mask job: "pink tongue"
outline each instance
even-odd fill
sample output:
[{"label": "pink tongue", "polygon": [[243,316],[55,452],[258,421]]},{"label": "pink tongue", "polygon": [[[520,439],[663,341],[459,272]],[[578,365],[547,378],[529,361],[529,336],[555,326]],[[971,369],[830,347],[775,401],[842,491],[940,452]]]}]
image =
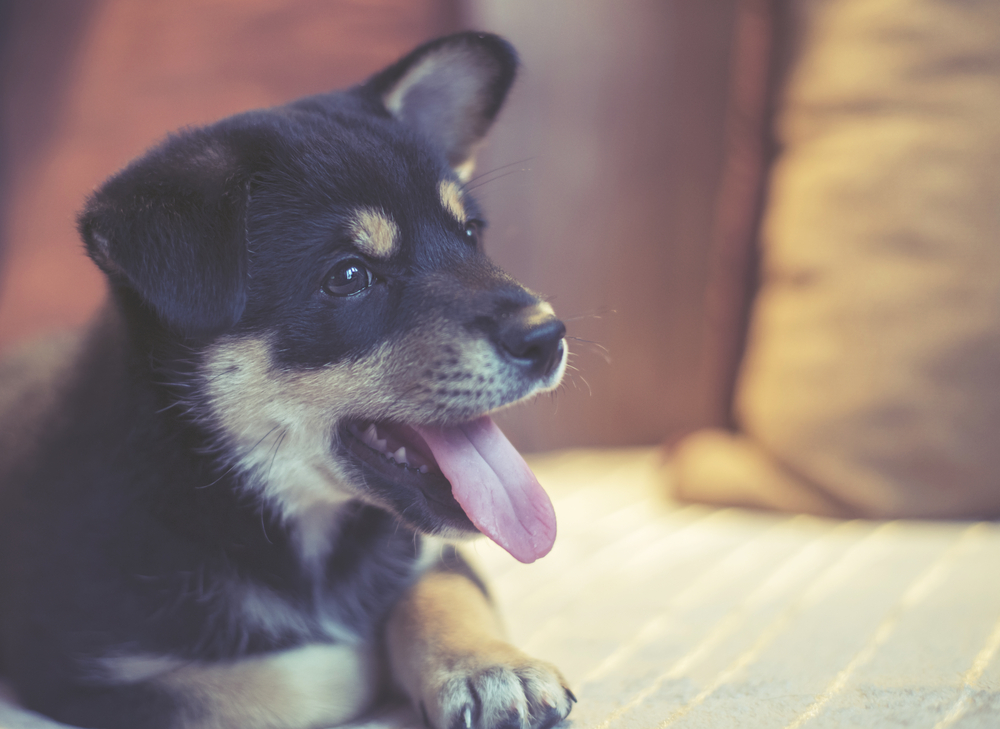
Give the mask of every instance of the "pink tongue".
[{"label": "pink tongue", "polygon": [[431,450],[443,474],[452,485],[453,495],[475,526],[521,562],[528,563],[546,555],[553,546],[556,533],[555,513],[550,500],[525,462],[488,415],[458,426],[416,428]]}]

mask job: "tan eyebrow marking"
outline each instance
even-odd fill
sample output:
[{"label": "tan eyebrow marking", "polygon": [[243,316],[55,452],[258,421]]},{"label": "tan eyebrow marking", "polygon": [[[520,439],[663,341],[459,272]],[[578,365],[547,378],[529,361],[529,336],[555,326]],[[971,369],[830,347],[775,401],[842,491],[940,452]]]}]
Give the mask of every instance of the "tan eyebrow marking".
[{"label": "tan eyebrow marking", "polygon": [[351,226],[351,231],[354,236],[357,247],[365,254],[379,258],[388,258],[394,251],[398,242],[399,230],[395,222],[384,213],[370,208],[363,208],[356,213]]},{"label": "tan eyebrow marking", "polygon": [[461,200],[461,192],[460,187],[453,181],[449,180],[445,180],[440,183],[439,192],[443,207],[457,219],[461,223],[465,223],[467,219],[467,215]]}]

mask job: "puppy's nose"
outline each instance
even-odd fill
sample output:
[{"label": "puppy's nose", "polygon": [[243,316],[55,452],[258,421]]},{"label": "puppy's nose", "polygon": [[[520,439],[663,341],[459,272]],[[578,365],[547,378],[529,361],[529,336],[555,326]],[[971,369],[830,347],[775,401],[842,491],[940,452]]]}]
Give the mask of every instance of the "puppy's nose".
[{"label": "puppy's nose", "polygon": [[549,307],[534,306],[523,309],[504,318],[499,331],[499,340],[504,349],[515,359],[522,363],[535,376],[545,376],[551,373],[562,360],[566,328],[562,321],[553,316]]}]

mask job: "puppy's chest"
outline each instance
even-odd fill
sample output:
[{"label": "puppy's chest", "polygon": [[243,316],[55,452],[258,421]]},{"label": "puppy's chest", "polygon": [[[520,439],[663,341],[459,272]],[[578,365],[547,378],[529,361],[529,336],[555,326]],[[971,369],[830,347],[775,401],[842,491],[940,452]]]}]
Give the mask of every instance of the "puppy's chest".
[{"label": "puppy's chest", "polygon": [[336,508],[316,508],[293,529],[273,529],[269,536],[267,524],[260,525],[260,538],[254,549],[231,559],[221,559],[177,585],[178,608],[174,617],[183,635],[177,636],[191,658],[221,659],[314,643],[364,643],[371,640],[388,611],[412,582],[416,573],[418,537],[380,510],[353,502]]}]

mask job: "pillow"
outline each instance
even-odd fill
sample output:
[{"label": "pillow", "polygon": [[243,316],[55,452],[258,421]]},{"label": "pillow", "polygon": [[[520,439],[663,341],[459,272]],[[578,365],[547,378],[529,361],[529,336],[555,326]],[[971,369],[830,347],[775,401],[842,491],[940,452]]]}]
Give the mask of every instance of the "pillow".
[{"label": "pillow", "polygon": [[768,198],[760,231],[761,275],[733,404],[739,432],[701,431],[680,442],[674,457],[675,489],[682,498],[831,514],[882,517],[971,517],[1000,515],[1000,2],[941,0],[801,0],[790,5],[795,47],[775,123],[781,152],[770,173]]}]

